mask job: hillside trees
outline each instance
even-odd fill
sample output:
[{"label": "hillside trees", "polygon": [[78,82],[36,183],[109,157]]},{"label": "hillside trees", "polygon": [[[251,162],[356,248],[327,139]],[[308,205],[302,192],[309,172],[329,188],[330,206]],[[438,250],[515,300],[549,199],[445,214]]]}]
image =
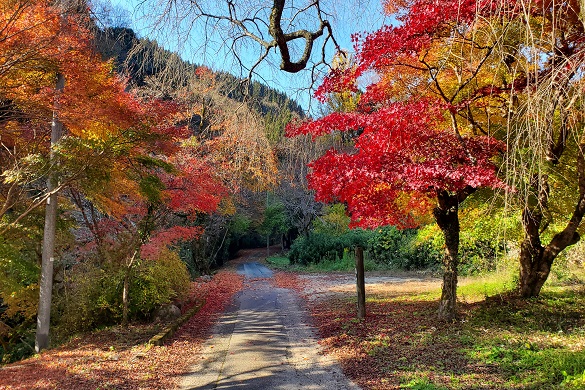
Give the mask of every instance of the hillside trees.
[{"label": "hillside trees", "polygon": [[[101,39],[110,42],[120,36],[120,48],[105,54],[114,56],[116,62],[121,69],[129,74],[131,86],[135,84],[137,93],[145,97],[155,97],[173,101],[181,105],[182,111],[178,123],[188,128],[192,135],[188,142],[193,148],[195,154],[215,168],[215,172],[231,194],[221,205],[217,212],[198,219],[206,228],[201,238],[184,244],[181,249],[193,273],[208,273],[211,267],[221,264],[227,257],[231,237],[229,228],[236,212],[256,202],[249,197],[257,197],[262,192],[274,186],[276,177],[276,160],[264,130],[263,114],[272,112],[275,123],[280,119],[280,110],[299,110],[298,105],[286,99],[285,95],[255,83],[250,84],[248,94],[241,90],[241,81],[230,75],[214,72],[203,66],[196,66],[183,61],[175,62],[171,61],[173,54],[153,44],[150,48],[141,45],[130,30],[103,32]],[[138,57],[131,52],[144,54],[144,63],[134,63]],[[171,77],[176,73],[181,77]]]},{"label": "hillside trees", "polygon": [[[91,33],[86,28],[85,12],[63,16],[59,10],[46,3],[22,1],[2,7],[4,27],[0,41],[2,65],[0,96],[3,108],[1,121],[2,197],[0,230],[3,247],[11,249],[2,251],[3,276],[0,288],[3,304],[13,305],[4,314],[30,317],[26,299],[37,286],[34,275],[38,271],[35,251],[22,251],[32,258],[15,255],[18,245],[11,244],[11,239],[24,240],[34,248],[38,221],[37,210],[52,195],[57,194],[66,201],[60,211],[61,232],[68,228],[61,222],[74,220],[88,229],[89,238],[75,260],[71,261],[72,250],[68,250],[68,268],[86,262],[88,252],[95,251],[102,264],[119,254],[118,264],[124,271],[122,319],[128,319],[128,299],[131,271],[138,258],[156,258],[168,245],[200,236],[202,232],[197,217],[216,210],[221,200],[227,196],[226,186],[197,144],[192,142],[192,133],[188,126],[180,125],[184,109],[176,103],[158,101],[150,97],[140,99],[126,91],[126,84],[112,72],[112,63],[104,62],[93,50]],[[49,125],[55,109],[64,127],[64,136],[50,144]],[[65,84],[60,92],[55,89],[55,78],[58,73],[65,75]],[[13,260],[27,270],[26,275],[9,267]],[[53,177],[54,189],[47,189],[46,177]],[[76,228],[73,239],[79,240],[81,229]],[[73,212],[71,202],[79,206],[79,214]]]}]

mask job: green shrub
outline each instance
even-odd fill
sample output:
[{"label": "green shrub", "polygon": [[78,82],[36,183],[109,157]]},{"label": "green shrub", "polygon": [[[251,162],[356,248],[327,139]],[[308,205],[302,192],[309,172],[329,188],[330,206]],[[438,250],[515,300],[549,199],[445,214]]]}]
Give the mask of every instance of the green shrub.
[{"label": "green shrub", "polygon": [[35,343],[35,330],[34,326],[35,322],[30,323],[28,322],[17,324],[19,325],[11,330],[10,335],[0,348],[0,363],[6,364],[18,361],[28,357],[35,353],[34,347]]},{"label": "green shrub", "polygon": [[[65,335],[119,322],[122,316],[122,291],[126,269],[117,265],[100,266],[94,263],[83,263],[66,272],[65,287],[56,298],[58,325],[57,333]],[[129,289],[129,317],[135,319],[145,318],[160,305],[184,298],[188,292],[190,279],[186,265],[182,262],[176,252],[168,250],[163,250],[156,260],[141,260],[130,270],[131,274]]]},{"label": "green shrub", "polygon": [[353,250],[357,246],[366,247],[368,240],[371,235],[371,232],[359,229],[355,229],[338,236],[322,233],[312,233],[305,237],[298,237],[291,246],[288,256],[291,264],[298,264],[305,265],[311,263],[318,263],[322,261],[327,261],[332,262],[343,258],[345,249]]},{"label": "green shrub", "polygon": [[316,263],[325,260],[334,260],[343,256],[343,247],[339,238],[325,234],[313,233],[306,237],[299,237],[294,241],[288,254],[291,264],[300,264],[305,265],[311,263]]},{"label": "green shrub", "polygon": [[385,265],[387,268],[408,270],[417,269],[423,269],[435,267],[439,264],[442,257],[442,250],[435,247],[432,242],[421,242],[418,238],[418,231],[414,229],[410,229],[400,230],[393,226],[386,226],[376,230],[374,235],[369,239],[367,248],[371,256],[376,263]]},{"label": "green shrub", "polygon": [[34,334],[39,293],[38,284],[40,269],[38,262],[38,246],[39,238],[29,228],[30,237],[24,235],[11,238],[0,237],[0,362],[7,363],[19,360],[34,354]]},{"label": "green shrub", "polygon": [[485,272],[495,271],[497,267],[497,262],[499,257],[506,249],[506,243],[502,240],[494,240],[478,238],[462,234],[460,245],[460,275],[472,275]]},{"label": "green shrub", "polygon": [[176,252],[168,250],[163,250],[155,261],[146,261],[139,266],[136,273],[132,279],[129,290],[129,307],[131,315],[138,316],[146,316],[156,308],[173,300],[179,301],[185,298],[189,288],[190,278],[186,265],[182,262],[179,256]]},{"label": "green shrub", "polygon": [[[344,255],[344,249],[352,250],[357,246],[361,246],[367,251],[367,257],[381,268],[407,270],[438,268],[444,255],[444,237],[436,225],[430,225],[422,229],[408,229],[400,230],[393,226],[385,226],[372,231],[356,229],[341,233],[335,229],[329,231],[320,225],[321,227],[307,236],[298,238],[292,245],[288,255],[291,264],[306,265],[312,263],[340,261]],[[464,275],[474,274],[495,270],[498,258],[506,249],[505,241],[501,238],[482,237],[478,229],[468,232],[462,232],[460,244],[460,272]]]},{"label": "green shrub", "polygon": [[321,233],[338,236],[348,233],[350,230],[349,228],[350,218],[346,213],[346,207],[342,204],[332,204],[324,207],[322,216],[313,221],[313,233]]},{"label": "green shrub", "polygon": [[58,323],[56,331],[58,335],[65,335],[94,328],[98,326],[114,323],[115,319],[120,318],[121,314],[121,298],[117,298],[121,293],[121,284],[123,280],[123,274],[117,270],[110,268],[101,268],[92,263],[86,263],[77,265],[66,272],[63,291],[55,297],[57,309],[54,316]]},{"label": "green shrub", "polygon": [[[499,260],[508,248],[503,236],[494,233],[488,229],[481,230],[482,225],[478,222],[476,227],[460,231],[459,256],[459,260],[460,264],[459,271],[461,275],[473,275],[486,272],[495,271]],[[437,264],[439,264],[444,254],[444,236],[436,224],[432,224],[426,226],[418,231],[416,239],[417,245],[423,245],[428,246],[428,250],[436,253]]]}]

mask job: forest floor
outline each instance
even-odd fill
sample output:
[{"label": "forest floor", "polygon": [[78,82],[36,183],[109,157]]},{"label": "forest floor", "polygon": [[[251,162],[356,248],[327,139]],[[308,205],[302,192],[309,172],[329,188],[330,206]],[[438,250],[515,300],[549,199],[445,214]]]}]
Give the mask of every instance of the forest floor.
[{"label": "forest floor", "polygon": [[[364,389],[417,389],[421,390],[476,389],[585,389],[585,291],[582,282],[548,285],[538,299],[519,300],[505,290],[495,289],[493,279],[462,279],[460,283],[460,320],[452,323],[440,323],[436,318],[441,280],[402,274],[398,277],[376,273],[366,275],[367,314],[365,320],[356,320],[355,278],[352,273],[314,273],[275,271],[271,279],[258,279],[267,287],[293,289],[303,299],[319,340],[319,350],[338,361],[347,377]],[[236,269],[250,259],[261,260],[266,252],[248,251],[215,275],[211,281],[201,279],[193,283],[192,300],[206,303],[164,346],[150,346],[146,341],[160,330],[160,325],[136,324],[126,328],[112,327],[73,338],[67,343],[23,361],[0,368],[0,389],[177,389],[194,365],[204,360],[214,325],[246,283]]]},{"label": "forest floor", "polygon": [[356,318],[355,276],[341,273],[325,274],[279,272],[274,276],[278,286],[294,289],[306,300],[326,352],[337,358],[347,376],[364,389],[417,389],[421,390],[476,389],[585,389],[585,290],[582,283],[569,283],[547,287],[538,299],[522,300],[514,296],[498,275],[480,278],[464,278],[460,281],[459,298],[460,320],[450,323],[437,321],[437,312],[441,283],[439,279],[411,277],[366,276],[366,319],[361,321]]}]

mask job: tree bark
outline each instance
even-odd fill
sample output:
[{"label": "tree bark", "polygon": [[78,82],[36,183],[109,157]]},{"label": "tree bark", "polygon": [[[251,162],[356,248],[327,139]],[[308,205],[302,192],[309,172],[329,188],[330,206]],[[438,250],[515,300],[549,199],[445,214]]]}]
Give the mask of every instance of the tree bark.
[{"label": "tree bark", "polygon": [[[56,220],[58,208],[57,201],[57,193],[52,193],[47,200],[43,238],[40,288],[39,295],[39,303],[37,317],[37,328],[35,338],[35,349],[37,353],[49,346],[50,315],[52,298],[54,253],[56,230]],[[51,128],[51,146],[50,159],[52,164],[55,164],[55,158],[53,148],[59,141],[62,135],[62,130],[63,126],[58,115],[58,103],[56,103]],[[58,185],[54,174],[50,173],[47,182],[47,190],[50,194]],[[56,90],[58,95],[63,90],[65,83],[64,75],[57,73]]]},{"label": "tree bark", "polygon": [[522,221],[524,232],[524,236],[520,250],[520,266],[519,285],[520,295],[524,297],[532,297],[538,295],[550,272],[550,265],[545,264],[552,259],[544,260],[544,250],[540,238],[540,230],[544,216],[542,210],[546,209],[548,202],[548,185],[546,177],[535,175],[531,181],[531,188],[537,196],[528,199],[522,213]]},{"label": "tree bark", "polygon": [[129,323],[129,286],[130,270],[129,266],[125,271],[124,279],[123,283],[122,302],[123,307],[122,308],[122,325],[125,326]]},{"label": "tree bark", "polygon": [[[536,297],[540,294],[541,290],[549,275],[553,264],[559,253],[568,247],[577,243],[580,239],[579,233],[566,228],[561,232],[555,235],[550,244],[543,246],[540,243],[540,237],[538,231],[536,234],[525,226],[525,236],[521,245],[520,264],[519,292],[522,297],[527,298]],[[585,197],[582,197],[576,209],[580,209],[585,210]],[[528,214],[525,209],[523,215]],[[583,211],[579,212],[582,216]]]},{"label": "tree bark", "polygon": [[524,231],[524,238],[521,244],[519,290],[520,295],[525,298],[535,297],[539,295],[544,284],[548,278],[552,265],[558,254],[568,247],[575,244],[581,239],[577,231],[585,214],[585,142],[578,145],[579,151],[577,155],[577,168],[579,192],[571,218],[563,230],[555,235],[548,245],[543,246],[540,239],[542,229],[543,215],[542,211],[548,207],[548,199],[549,195],[548,180],[547,175],[533,177],[531,186],[538,197],[537,202],[529,200],[523,211],[522,220]]},{"label": "tree bark", "polygon": [[126,265],[123,284],[122,299],[122,325],[125,326],[129,323],[129,286],[130,278],[135,259],[138,254],[138,249],[133,252],[131,257]]},{"label": "tree bark", "polygon": [[438,205],[433,211],[435,219],[445,238],[446,251],[443,262],[443,279],[441,299],[438,313],[439,319],[447,321],[454,321],[457,317],[457,296],[458,266],[459,260],[458,256],[460,227],[458,216],[458,206],[474,189],[468,188],[463,191],[459,194],[450,194],[446,191],[439,191],[437,194]]}]

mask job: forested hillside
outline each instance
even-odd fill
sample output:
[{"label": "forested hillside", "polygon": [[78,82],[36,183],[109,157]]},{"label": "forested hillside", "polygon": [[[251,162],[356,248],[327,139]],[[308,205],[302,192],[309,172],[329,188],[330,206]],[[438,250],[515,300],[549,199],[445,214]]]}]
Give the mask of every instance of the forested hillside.
[{"label": "forested hillside", "polygon": [[[156,308],[167,303],[184,301],[191,277],[209,273],[243,246],[262,245],[280,235],[264,216],[269,209],[267,192],[277,188],[279,165],[289,160],[286,148],[274,149],[283,137],[285,124],[293,117],[303,117],[302,109],[284,94],[253,81],[249,86],[234,76],[182,61],[177,54],[161,49],[156,42],[137,38],[132,30],[120,28],[98,30],[83,7],[72,9],[63,17],[56,8],[42,2],[21,1],[18,8],[2,7],[5,38],[0,48],[9,61],[2,62],[0,100],[2,108],[0,157],[3,169],[0,212],[1,323],[0,329],[2,361],[9,362],[33,353],[41,264],[50,264],[53,284],[48,290],[53,340],[58,342],[62,336],[94,327],[149,318]],[[57,205],[54,231],[45,229],[45,203]],[[54,252],[48,253],[47,239],[54,243]],[[59,75],[63,87],[53,81]]]},{"label": "forested hillside", "polygon": [[[95,40],[97,49],[105,60],[113,60],[118,73],[127,74],[130,78],[129,82],[130,86],[144,87],[150,77],[157,76],[168,81],[168,87],[175,88],[185,85],[190,77],[201,65],[188,63],[180,58],[178,54],[166,50],[159,46],[157,42],[137,37],[133,29],[118,27],[97,30]],[[278,115],[283,109],[304,117],[304,111],[295,101],[290,99],[285,93],[278,91],[255,80],[244,84],[244,80],[226,72],[214,72],[221,85],[220,93],[234,100],[247,102],[262,115]]]}]

